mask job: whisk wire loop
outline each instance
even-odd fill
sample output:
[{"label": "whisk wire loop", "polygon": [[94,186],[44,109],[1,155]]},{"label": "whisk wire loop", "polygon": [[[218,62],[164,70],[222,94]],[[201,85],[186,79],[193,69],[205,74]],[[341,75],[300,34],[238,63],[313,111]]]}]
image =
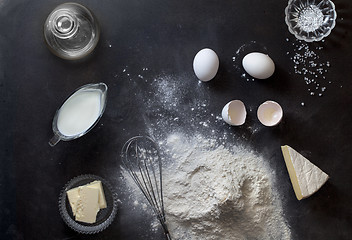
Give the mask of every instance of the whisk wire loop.
[{"label": "whisk wire loop", "polygon": [[162,188],[162,165],[157,144],[150,137],[144,136],[137,136],[128,140],[123,147],[121,155],[123,164],[124,166],[151,206],[153,211],[157,217],[161,224],[167,239],[172,240],[166,224]]}]

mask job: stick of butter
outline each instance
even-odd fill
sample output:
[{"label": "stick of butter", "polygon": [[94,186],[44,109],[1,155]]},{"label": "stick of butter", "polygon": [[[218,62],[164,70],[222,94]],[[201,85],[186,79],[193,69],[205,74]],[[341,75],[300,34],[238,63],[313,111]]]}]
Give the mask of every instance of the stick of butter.
[{"label": "stick of butter", "polygon": [[289,146],[286,145],[281,147],[284,158],[289,174],[294,191],[298,200],[306,198],[310,196],[319,190],[325,183],[328,180],[329,176],[315,165],[299,153]]}]

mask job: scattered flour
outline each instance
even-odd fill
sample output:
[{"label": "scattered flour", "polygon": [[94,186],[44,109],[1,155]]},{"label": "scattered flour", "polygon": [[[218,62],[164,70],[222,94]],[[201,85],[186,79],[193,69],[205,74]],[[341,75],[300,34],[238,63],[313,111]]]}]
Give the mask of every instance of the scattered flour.
[{"label": "scattered flour", "polygon": [[[236,146],[228,148],[214,139],[210,139],[200,134],[190,137],[180,133],[169,134],[165,141],[159,142],[163,155],[163,192],[167,223],[173,239],[198,240],[224,239],[228,240],[247,239],[291,239],[290,229],[283,216],[282,207],[277,193],[274,186],[273,174],[266,165],[263,159],[247,149]],[[137,203],[143,202],[143,196],[138,190],[133,192]],[[161,227],[155,220],[150,224],[152,228]],[[137,188],[131,179],[126,182],[131,187]],[[128,173],[124,172],[125,179],[129,178]]]},{"label": "scattered flour", "polygon": [[[148,82],[148,79],[145,79],[143,75],[143,73],[147,72],[149,69],[146,67],[141,68],[143,69],[130,69],[130,68],[127,64],[126,67],[125,65],[121,71],[122,72],[114,72],[113,75],[114,78],[121,77],[127,78],[130,81],[136,81],[136,79],[139,83],[142,79],[144,82]],[[136,72],[140,74],[133,74],[130,72]],[[112,45],[109,45],[109,47],[112,47]]]},{"label": "scattered flour", "polygon": [[[153,137],[160,147],[163,168],[163,189],[166,217],[167,223],[173,240],[208,240],[215,239],[219,240],[256,239],[291,239],[291,231],[284,217],[280,197],[277,192],[275,180],[275,172],[267,165],[266,161],[241,144],[242,140],[248,141],[259,129],[253,126],[240,132],[234,132],[232,128],[222,121],[220,112],[214,112],[218,108],[212,108],[208,86],[203,84],[193,84],[189,81],[184,81],[183,76],[161,75],[154,78],[150,83],[152,88],[145,98],[145,111],[143,117],[147,130],[147,134]],[[123,170],[122,175],[125,182],[129,200],[134,210],[143,213],[143,217],[152,216],[145,221],[150,222],[151,234],[147,239],[152,239],[153,234],[161,231],[161,225],[153,214],[152,208],[127,172]],[[196,88],[192,96],[187,96],[189,87]]]},{"label": "scattered flour", "polygon": [[210,140],[200,135],[188,138],[181,134],[173,134],[168,137],[166,144],[172,159],[173,163],[166,168],[163,175],[164,179],[164,199],[170,231],[175,239],[229,239],[290,239],[290,231],[283,217],[282,210],[277,194],[274,189],[270,171],[265,165],[264,160],[246,149],[239,147],[228,149],[222,145],[218,145],[215,140]]}]

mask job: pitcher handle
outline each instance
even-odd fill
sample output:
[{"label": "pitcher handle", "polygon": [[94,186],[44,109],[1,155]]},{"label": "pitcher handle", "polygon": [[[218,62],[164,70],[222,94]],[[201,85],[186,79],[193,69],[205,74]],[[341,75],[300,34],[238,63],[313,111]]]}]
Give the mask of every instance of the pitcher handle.
[{"label": "pitcher handle", "polygon": [[55,134],[51,139],[50,138],[49,144],[52,148],[54,146],[62,139],[57,135]]}]

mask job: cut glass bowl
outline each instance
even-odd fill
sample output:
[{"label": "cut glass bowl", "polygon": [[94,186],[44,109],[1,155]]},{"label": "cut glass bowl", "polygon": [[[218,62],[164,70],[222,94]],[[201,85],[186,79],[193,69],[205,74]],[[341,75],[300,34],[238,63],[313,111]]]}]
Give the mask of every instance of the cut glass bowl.
[{"label": "cut glass bowl", "polygon": [[306,41],[308,42],[319,41],[330,34],[331,30],[334,28],[337,15],[335,10],[335,6],[333,2],[329,0],[289,0],[288,5],[285,10],[285,21],[288,26],[289,31],[294,34],[297,39]]}]

